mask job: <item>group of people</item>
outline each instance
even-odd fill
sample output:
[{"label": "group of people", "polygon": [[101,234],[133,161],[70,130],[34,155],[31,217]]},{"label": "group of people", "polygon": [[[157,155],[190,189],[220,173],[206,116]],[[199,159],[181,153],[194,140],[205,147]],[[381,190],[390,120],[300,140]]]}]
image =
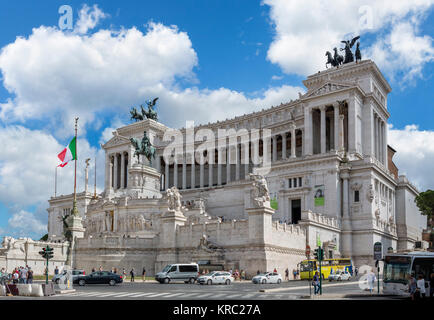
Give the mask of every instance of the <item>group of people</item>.
[{"label": "group of people", "polygon": [[[423,274],[419,274],[417,281],[413,273],[411,276],[410,274],[409,286],[409,290],[412,301],[413,300],[426,297],[427,293],[426,287],[428,286],[425,281]],[[434,294],[434,273],[431,273],[429,282],[430,284],[430,289],[429,296],[432,298]]]},{"label": "group of people", "polygon": [[[299,275],[299,270],[297,269],[293,269],[292,274],[293,276],[293,280],[296,280]],[[286,281],[290,281],[289,276],[289,270],[288,267],[285,271],[285,279]],[[278,271],[273,271],[276,272]]]},{"label": "group of people", "polygon": [[33,276],[33,271],[27,264],[25,267],[19,266],[21,267],[17,267],[11,272],[13,273],[7,273],[4,267],[0,271],[0,277],[2,284],[6,282],[12,281],[13,284],[32,284],[33,282],[34,274]]},{"label": "group of people", "polygon": [[[135,282],[136,271],[133,267],[129,272],[130,278],[130,282]],[[146,269],[147,268],[143,267],[142,272],[142,281],[146,281]],[[126,269],[124,268],[122,268],[122,272],[119,274],[121,274],[123,279],[126,279],[127,275]],[[113,267],[112,266],[111,271],[112,273],[117,274],[118,274],[118,269]],[[101,265],[99,267],[99,271],[103,271],[103,269]],[[93,266],[92,271],[93,272],[97,271],[96,270]]]}]

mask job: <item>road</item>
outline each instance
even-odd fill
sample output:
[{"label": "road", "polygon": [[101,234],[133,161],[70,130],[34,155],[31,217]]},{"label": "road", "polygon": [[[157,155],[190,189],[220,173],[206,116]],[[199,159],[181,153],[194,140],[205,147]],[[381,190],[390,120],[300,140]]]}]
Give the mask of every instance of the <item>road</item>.
[{"label": "road", "polygon": [[[230,285],[205,285],[180,283],[160,284],[153,281],[146,282],[126,282],[115,286],[103,285],[87,285],[82,287],[74,285],[75,292],[40,298],[28,297],[1,297],[0,299],[28,299],[71,300],[172,300],[283,300],[304,299],[309,298],[309,286],[307,281],[292,281],[279,284],[256,284],[246,281],[233,283]],[[360,289],[358,281],[352,280],[353,281],[337,282],[330,283],[326,280],[323,286],[323,298],[329,296],[333,299],[340,295],[361,295],[362,298],[371,298],[365,291]]]}]

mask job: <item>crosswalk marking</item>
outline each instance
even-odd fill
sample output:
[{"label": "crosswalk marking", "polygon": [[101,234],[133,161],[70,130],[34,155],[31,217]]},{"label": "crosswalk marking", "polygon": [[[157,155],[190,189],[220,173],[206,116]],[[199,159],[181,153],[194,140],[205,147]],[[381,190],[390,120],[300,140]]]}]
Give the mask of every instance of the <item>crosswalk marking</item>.
[{"label": "crosswalk marking", "polygon": [[218,294],[213,296],[212,298],[217,298],[222,297],[228,295],[225,293],[223,294]]},{"label": "crosswalk marking", "polygon": [[170,298],[184,294],[184,292],[180,292],[182,293],[174,293],[166,296],[163,298]]},{"label": "crosswalk marking", "polygon": [[126,297],[137,294],[137,292],[133,292],[131,293],[119,294],[114,296],[114,297],[121,298]]},{"label": "crosswalk marking", "polygon": [[202,294],[199,292],[196,292],[192,293],[188,293],[183,296],[184,297],[190,297],[198,294]]},{"label": "crosswalk marking", "polygon": [[148,292],[146,293],[138,293],[134,295],[130,296],[131,298],[142,297],[148,296],[156,293],[151,292]]},{"label": "crosswalk marking", "polygon": [[246,294],[248,295],[244,295],[243,298],[246,299],[251,297],[255,295],[256,294]]},{"label": "crosswalk marking", "polygon": [[171,293],[169,292],[162,292],[164,293],[159,293],[147,296],[151,298],[155,297],[158,297],[163,295],[167,295]]},{"label": "crosswalk marking", "polygon": [[81,294],[80,295],[80,296],[87,297],[93,296],[101,294],[101,292],[94,292],[86,293],[88,292]]},{"label": "crosswalk marking", "polygon": [[116,296],[120,294],[124,294],[128,292],[117,292],[113,293],[102,294],[98,297],[103,297]]}]

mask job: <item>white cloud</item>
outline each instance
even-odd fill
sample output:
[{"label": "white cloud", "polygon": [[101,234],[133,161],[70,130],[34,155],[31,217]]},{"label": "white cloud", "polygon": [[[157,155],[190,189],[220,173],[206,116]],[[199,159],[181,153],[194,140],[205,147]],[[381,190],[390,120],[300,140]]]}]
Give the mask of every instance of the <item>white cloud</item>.
[{"label": "white cloud", "polygon": [[91,29],[95,28],[101,19],[108,17],[104,12],[95,5],[91,8],[85,4],[82,8],[79,13],[79,18],[75,26],[74,31],[83,34],[87,33]]},{"label": "white cloud", "polygon": [[434,171],[434,131],[420,130],[417,125],[407,125],[403,130],[395,129],[391,126],[389,126],[388,137],[388,144],[397,150],[393,160],[399,169],[399,174],[406,174],[409,179],[413,183],[422,191],[429,188],[434,189],[434,175],[432,174]]},{"label": "white cloud", "polygon": [[[13,207],[15,211],[31,205],[44,205],[48,207],[47,199],[54,194],[54,178],[55,168],[60,162],[57,156],[67,142],[61,144],[51,135],[39,130],[32,130],[19,126],[11,126],[4,128],[0,128],[0,138],[4,152],[0,152],[0,202],[8,207]],[[77,189],[80,193],[84,188],[84,159],[97,157],[99,172],[97,178],[99,186],[103,186],[104,162],[103,151],[92,148],[86,140],[78,139],[77,183]],[[73,176],[74,168],[72,162],[63,168],[58,168],[58,183],[57,194],[70,194],[73,190]],[[92,171],[89,176],[94,176]]]},{"label": "white cloud", "polygon": [[[167,125],[182,126],[187,119],[203,122],[220,120],[293,99],[302,88],[286,86],[271,88],[251,98],[245,94],[225,88],[214,89],[201,89],[194,87],[183,89],[179,87],[178,78],[194,82],[195,76],[193,69],[198,63],[197,55],[187,34],[178,30],[176,26],[167,26],[157,23],[150,23],[145,34],[133,27],[129,29],[120,31],[100,30],[89,35],[61,31],[56,28],[42,26],[34,29],[29,38],[20,38],[3,48],[0,54],[0,66],[3,76],[3,85],[14,96],[0,105],[0,119],[7,121],[20,121],[25,124],[28,120],[43,119],[47,122],[47,129],[54,132],[54,136],[64,138],[71,135],[73,127],[73,117],[80,116],[79,135],[85,134],[87,125],[102,125],[97,120],[107,112],[127,115],[130,107],[142,103],[146,99],[156,96],[160,97],[159,106],[160,119]],[[86,7],[82,9],[80,27],[91,28],[104,15],[96,6],[92,8]],[[111,128],[104,130],[103,139],[109,138]]]},{"label": "white cloud", "polygon": [[23,234],[25,235],[29,233],[33,233],[40,234],[41,236],[47,232],[47,226],[35,217],[34,214],[23,210],[15,213],[9,218],[8,223],[11,228],[15,229],[13,233]]},{"label": "white cloud", "polygon": [[[371,58],[377,62],[381,69],[384,65],[391,74],[398,71],[411,72],[411,77],[420,76],[420,71],[424,64],[432,60],[432,40],[427,36],[417,36],[419,20],[423,20],[424,14],[434,5],[434,0],[420,0],[404,1],[386,0],[382,1],[370,0],[355,0],[351,1],[341,0],[324,1],[308,0],[302,2],[295,0],[264,0],[263,3],[270,6],[270,16],[275,28],[275,35],[268,51],[267,57],[271,62],[279,65],[285,73],[293,73],[303,75],[311,74],[325,68],[325,61],[324,53],[342,45],[340,41],[350,37],[344,33],[349,32],[353,35],[362,34],[362,52],[363,58]],[[370,48],[363,47],[363,34],[373,36],[375,31],[382,38]],[[365,20],[366,12],[372,13],[372,19]],[[408,59],[414,55],[416,56],[414,60]],[[371,25],[364,23],[372,21]],[[393,67],[387,66],[392,63]]]}]

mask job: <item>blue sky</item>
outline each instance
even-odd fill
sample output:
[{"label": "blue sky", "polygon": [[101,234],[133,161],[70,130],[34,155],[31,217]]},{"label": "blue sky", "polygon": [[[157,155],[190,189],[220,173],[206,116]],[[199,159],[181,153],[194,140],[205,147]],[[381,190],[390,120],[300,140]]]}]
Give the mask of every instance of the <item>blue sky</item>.
[{"label": "blue sky", "polygon": [[[304,88],[301,82],[306,76],[324,68],[324,52],[338,45],[347,36],[361,34],[362,55],[376,61],[393,88],[388,101],[390,114],[389,143],[398,150],[396,161],[400,169],[421,189],[434,188],[434,177],[425,173],[434,169],[434,107],[433,71],[434,67],[434,1],[407,2],[375,1],[330,2],[288,0],[240,1],[167,1],[106,1],[94,2],[72,1],[24,1],[4,2],[0,3],[0,69],[2,73],[0,88],[0,136],[6,143],[0,161],[0,235],[8,235],[38,237],[45,233],[47,200],[53,193],[53,178],[57,152],[71,140],[73,132],[73,116],[80,115],[80,134],[79,147],[83,157],[97,157],[99,169],[103,164],[103,156],[98,143],[108,140],[113,129],[129,122],[128,108],[155,96],[160,96],[158,108],[161,122],[179,128],[189,119],[197,123],[220,120],[295,99]],[[66,4],[72,7],[74,30],[59,30],[59,7]],[[59,193],[71,193],[72,170],[65,167],[59,177]],[[103,184],[103,169],[97,175],[99,190]],[[368,24],[362,25],[359,20],[368,16]],[[372,16],[364,15],[365,5]],[[81,163],[79,181],[83,175]]]}]

